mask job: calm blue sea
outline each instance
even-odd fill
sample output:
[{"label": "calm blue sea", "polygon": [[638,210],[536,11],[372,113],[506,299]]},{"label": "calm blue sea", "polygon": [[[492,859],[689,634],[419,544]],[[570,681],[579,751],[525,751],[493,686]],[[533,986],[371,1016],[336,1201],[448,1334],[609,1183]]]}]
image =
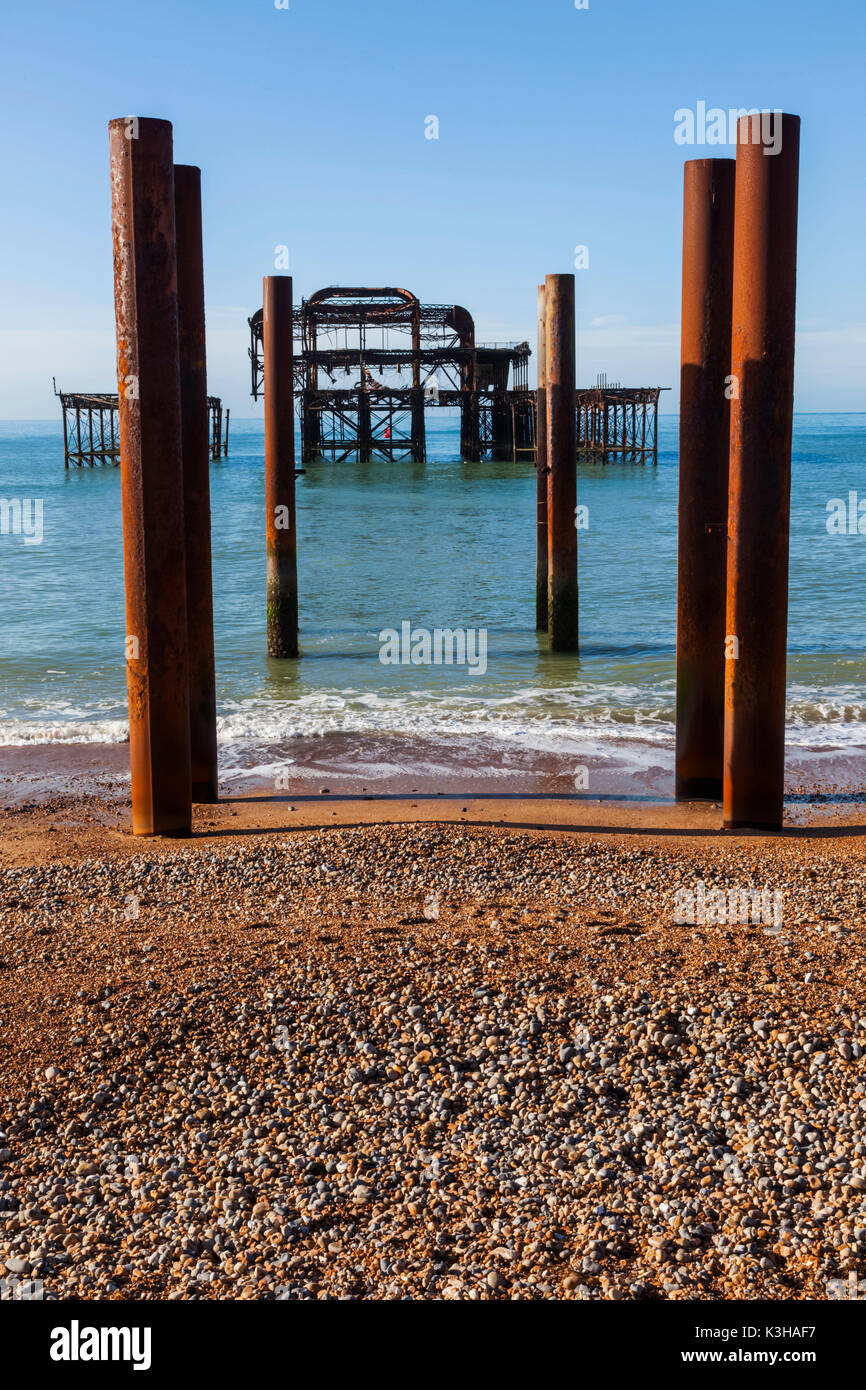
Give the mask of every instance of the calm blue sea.
[{"label": "calm blue sea", "polygon": [[[625,738],[638,747],[671,749],[673,734],[677,469],[675,416],[662,417],[658,468],[627,463],[579,468],[579,500],[589,508],[589,528],[580,532],[581,657],[552,656],[534,630],[534,470],[529,464],[461,462],[457,418],[428,416],[428,463],[313,464],[298,482],[298,535],[302,660],[270,663],[265,654],[262,423],[232,419],[231,454],[211,467],[217,670],[223,767],[267,766],[275,750],[294,738],[338,734],[434,742],[441,746],[519,746],[528,753],[567,755],[590,744],[598,754]],[[63,468],[60,422],[0,423],[0,499],[42,499],[42,543],[26,544],[22,535],[0,534],[0,744],[117,742],[126,738],[123,584],[119,470]],[[827,502],[859,488],[866,500],[866,415],[798,415],[794,421],[788,743],[802,749],[849,749],[866,742],[866,535],[828,535]],[[466,667],[382,665],[378,633],[406,621],[418,626],[487,630],[487,671],[473,676]]]}]

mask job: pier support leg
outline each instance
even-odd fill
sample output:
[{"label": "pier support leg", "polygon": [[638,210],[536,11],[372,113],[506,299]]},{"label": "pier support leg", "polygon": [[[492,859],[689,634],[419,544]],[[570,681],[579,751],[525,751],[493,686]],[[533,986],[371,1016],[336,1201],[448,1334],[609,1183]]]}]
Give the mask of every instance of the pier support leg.
[{"label": "pier support leg", "polygon": [[684,167],[684,198],[679,456],[675,794],[678,800],[722,799],[725,662],[724,658],[730,405],[727,391],[730,360],[735,161],[730,159],[687,160]]},{"label": "pier support leg", "polygon": [[268,655],[274,658],[292,658],[298,655],[298,614],[294,453],[292,278],[287,276],[266,276],[263,280],[263,339],[267,572],[267,633]]},{"label": "pier support leg", "polygon": [[426,439],[425,408],[423,387],[417,385],[413,388],[411,410],[412,436],[412,462],[426,462]]},{"label": "pier support leg", "polygon": [[200,169],[178,164],[174,170],[183,475],[191,761],[193,802],[214,804],[218,799],[217,744],[209,478],[210,444],[208,426]]},{"label": "pier support leg", "polygon": [[174,189],[171,123],[161,120],[119,118],[109,123],[124,554],[133,834],[187,835],[191,828],[191,786],[186,603]]},{"label": "pier support leg", "polygon": [[536,395],[536,542],[536,630],[548,631],[548,539],[547,535],[548,479],[547,452],[545,285],[539,285],[538,290],[537,335],[537,369],[538,383]]},{"label": "pier support leg", "polygon": [[303,394],[303,401],[301,417],[301,432],[302,462],[306,464],[314,461],[320,457],[321,426],[321,416],[319,411],[315,409],[313,404],[315,392],[306,388]]},{"label": "pier support leg", "polygon": [[792,423],[799,143],[799,117],[775,115],[769,119],[781,122],[781,147],[768,153],[761,142],[762,116],[742,117],[738,124],[736,171],[731,372],[738,392],[731,401],[731,426],[727,592],[724,764],[724,827],[780,828],[783,815],[791,436]]},{"label": "pier support leg", "polygon": [[467,462],[478,462],[480,457],[479,438],[479,418],[477,393],[472,389],[461,388],[461,458]]},{"label": "pier support leg", "polygon": [[372,455],[371,406],[369,393],[361,387],[357,394],[357,406],[356,410],[358,461],[362,463],[369,463]]},{"label": "pier support leg", "polygon": [[493,396],[491,407],[491,458],[495,461],[505,461],[513,458],[513,437],[511,431],[511,418],[507,398],[503,392],[496,391]]},{"label": "pier support leg", "polygon": [[576,504],[575,321],[575,282],[573,274],[547,275],[545,285],[546,315],[546,389],[548,485],[548,627],[552,651],[579,651]]}]

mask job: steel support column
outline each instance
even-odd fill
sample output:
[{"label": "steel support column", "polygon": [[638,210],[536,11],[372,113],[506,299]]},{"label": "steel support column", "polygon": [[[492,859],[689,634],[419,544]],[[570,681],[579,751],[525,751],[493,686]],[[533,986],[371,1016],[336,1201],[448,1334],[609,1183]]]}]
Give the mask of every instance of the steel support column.
[{"label": "steel support column", "polygon": [[194,802],[211,803],[218,801],[217,741],[209,479],[210,444],[208,422],[200,169],[193,166],[174,166],[183,475],[192,798]]},{"label": "steel support column", "polygon": [[545,284],[547,369],[546,380],[548,483],[548,628],[552,650],[577,652],[579,648],[576,504],[575,325],[575,279],[573,274],[547,275]]},{"label": "steel support column", "polygon": [[799,117],[780,114],[769,119],[781,122],[779,149],[773,150],[762,127],[768,116],[749,116],[739,119],[736,170],[731,373],[737,390],[731,404],[731,426],[727,594],[724,770],[724,823],[726,827],[779,828],[783,814],[791,442],[793,393],[799,140]]},{"label": "steel support column", "polygon": [[125,584],[133,833],[186,835],[191,829],[191,780],[177,286],[172,130],[170,122],[147,118],[120,118],[109,122]]},{"label": "steel support column", "polygon": [[546,337],[545,314],[545,286],[539,284],[537,298],[537,377],[538,383],[536,395],[536,630],[548,631],[548,547],[547,524],[548,488],[546,403]]},{"label": "steel support column", "polygon": [[289,276],[265,276],[263,282],[263,332],[267,581],[267,632],[268,656],[275,658],[289,658],[298,656],[298,614],[294,450],[292,281]]},{"label": "steel support column", "polygon": [[684,186],[679,453],[676,730],[676,799],[722,799],[725,664],[724,657],[729,437],[730,419],[728,377],[730,366],[735,161],[730,159],[699,159],[684,163]]}]

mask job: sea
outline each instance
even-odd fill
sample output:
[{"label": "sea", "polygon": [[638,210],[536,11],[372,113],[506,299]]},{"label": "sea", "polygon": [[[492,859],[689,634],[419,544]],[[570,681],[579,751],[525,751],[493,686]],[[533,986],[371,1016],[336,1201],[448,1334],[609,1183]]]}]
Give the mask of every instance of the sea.
[{"label": "sea", "polygon": [[[311,463],[297,480],[300,659],[269,660],[265,637],[264,444],[262,420],[232,418],[229,455],[210,464],[220,776],[225,787],[352,787],[358,790],[568,790],[670,794],[673,770],[677,504],[677,418],[660,416],[658,464],[581,463],[577,491],[586,524],[579,532],[580,655],[553,654],[535,627],[535,474],[527,462],[465,462],[459,453],[459,418],[441,410],[427,413],[427,462]],[[89,744],[112,777],[123,782],[127,733],[120,474],[116,467],[64,468],[60,421],[0,422],[0,500],[20,500],[32,534],[15,534],[14,512],[0,510],[0,752],[18,773],[64,765],[63,751]],[[788,789],[861,787],[866,741],[866,536],[857,528],[861,492],[866,533],[866,414],[797,414],[793,440],[787,739]],[[410,631],[463,630],[478,660],[463,665],[383,661],[407,623]]]}]

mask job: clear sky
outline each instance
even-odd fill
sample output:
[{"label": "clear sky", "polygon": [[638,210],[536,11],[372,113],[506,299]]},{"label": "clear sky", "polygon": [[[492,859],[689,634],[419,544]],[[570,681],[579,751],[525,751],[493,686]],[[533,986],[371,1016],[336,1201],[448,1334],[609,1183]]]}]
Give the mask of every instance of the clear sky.
[{"label": "clear sky", "polygon": [[[796,409],[866,411],[866,88],[866,2],[857,0],[732,0],[712,5],[643,0],[528,0],[292,0],[281,10],[270,0],[129,0],[122,3],[18,3],[5,6],[0,67],[3,138],[0,229],[0,418],[59,417],[50,389],[53,373],[65,389],[115,390],[107,122],[116,115],[154,115],[173,121],[176,161],[202,166],[210,387],[240,416],[257,413],[248,395],[246,317],[261,303],[261,275],[274,272],[274,247],[286,244],[298,296],[329,284],[399,284],[434,302],[462,303],[474,314],[481,341],[534,338],[536,287],[546,272],[572,270],[576,245],[589,247],[589,269],[577,270],[578,374],[584,384],[603,371],[626,384],[677,386],[683,158],[734,153],[731,147],[683,147],[674,141],[675,111],[706,106],[780,108],[802,117]],[[439,120],[439,139],[425,139],[426,117]]]}]

